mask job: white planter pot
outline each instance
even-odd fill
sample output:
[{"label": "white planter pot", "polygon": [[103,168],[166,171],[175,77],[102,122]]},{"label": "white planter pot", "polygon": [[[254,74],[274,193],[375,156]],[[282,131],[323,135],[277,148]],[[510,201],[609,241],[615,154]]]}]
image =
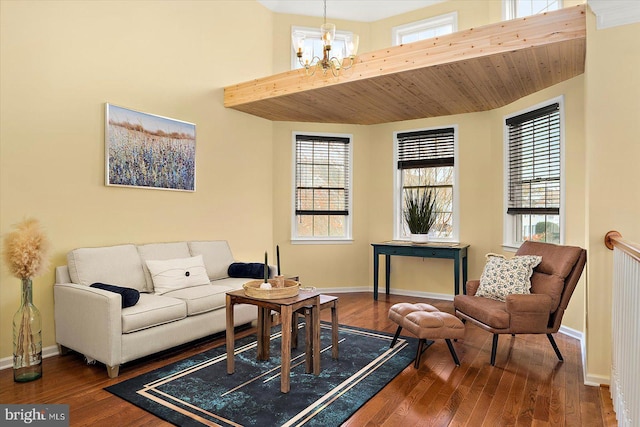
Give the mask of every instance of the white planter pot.
[{"label": "white planter pot", "polygon": [[410,241],[413,243],[428,243],[429,239],[429,235],[427,234],[412,234],[414,233],[410,234]]}]

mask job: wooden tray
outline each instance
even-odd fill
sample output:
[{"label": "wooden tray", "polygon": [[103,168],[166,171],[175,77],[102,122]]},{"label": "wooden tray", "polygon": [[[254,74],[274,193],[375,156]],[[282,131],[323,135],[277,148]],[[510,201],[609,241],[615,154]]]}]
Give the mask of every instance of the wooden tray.
[{"label": "wooden tray", "polygon": [[285,279],[283,288],[275,288],[275,279],[269,279],[268,282],[272,285],[272,289],[261,289],[260,285],[265,281],[261,280],[253,280],[248,282],[243,285],[245,291],[245,295],[256,298],[267,299],[277,299],[294,297],[298,295],[299,291],[299,282],[292,280]]}]

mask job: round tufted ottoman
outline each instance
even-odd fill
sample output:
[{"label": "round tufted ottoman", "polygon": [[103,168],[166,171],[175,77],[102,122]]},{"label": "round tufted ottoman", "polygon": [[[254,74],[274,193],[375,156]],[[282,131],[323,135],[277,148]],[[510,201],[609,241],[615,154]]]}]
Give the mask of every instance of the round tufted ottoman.
[{"label": "round tufted ottoman", "polygon": [[391,307],[388,314],[389,319],[399,325],[392,342],[391,346],[392,348],[395,344],[403,327],[420,339],[415,361],[414,367],[418,368],[426,339],[445,339],[450,352],[456,365],[460,365],[454,348],[450,340],[464,338],[464,325],[461,320],[451,314],[442,312],[431,305],[423,303],[412,304],[410,303],[398,303]]}]

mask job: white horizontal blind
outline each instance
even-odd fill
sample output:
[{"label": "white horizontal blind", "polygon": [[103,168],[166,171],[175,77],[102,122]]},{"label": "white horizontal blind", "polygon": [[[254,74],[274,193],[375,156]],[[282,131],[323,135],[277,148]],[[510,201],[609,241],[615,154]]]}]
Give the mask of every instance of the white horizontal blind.
[{"label": "white horizontal blind", "polygon": [[561,167],[560,150],[560,112],[558,102],[550,105],[507,119],[509,144],[508,155],[508,180],[509,184],[508,195],[508,214],[559,215],[560,209]]},{"label": "white horizontal blind", "polygon": [[296,215],[349,215],[349,147],[350,139],[342,137],[333,137],[302,135],[296,135],[296,177],[295,210]]},{"label": "white horizontal blind", "polygon": [[427,167],[448,166],[454,166],[454,128],[444,128],[442,129],[437,129],[400,133],[397,134],[398,146],[398,169],[406,169]]}]

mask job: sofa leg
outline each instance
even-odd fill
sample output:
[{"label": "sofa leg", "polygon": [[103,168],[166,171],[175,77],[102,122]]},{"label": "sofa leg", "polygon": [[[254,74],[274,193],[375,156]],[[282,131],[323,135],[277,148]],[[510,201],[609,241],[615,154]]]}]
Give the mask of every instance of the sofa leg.
[{"label": "sofa leg", "polygon": [[553,334],[548,333],[550,334],[546,334],[558,358],[562,363],[564,360],[562,355],[552,335]]},{"label": "sofa leg", "polygon": [[106,365],[107,371],[109,378],[114,378],[118,377],[119,373],[119,369],[120,365],[111,366],[107,365]]},{"label": "sofa leg", "polygon": [[395,334],[390,346],[390,348],[392,348],[394,347],[401,332],[402,328],[402,326],[398,326],[398,327]]},{"label": "sofa leg", "polygon": [[59,355],[63,356],[64,355],[68,354],[71,350],[71,349],[60,344],[57,344]]},{"label": "sofa leg", "polygon": [[492,343],[491,362],[491,366],[495,366],[495,362],[497,346],[498,342],[498,334],[494,334],[493,337]]}]

